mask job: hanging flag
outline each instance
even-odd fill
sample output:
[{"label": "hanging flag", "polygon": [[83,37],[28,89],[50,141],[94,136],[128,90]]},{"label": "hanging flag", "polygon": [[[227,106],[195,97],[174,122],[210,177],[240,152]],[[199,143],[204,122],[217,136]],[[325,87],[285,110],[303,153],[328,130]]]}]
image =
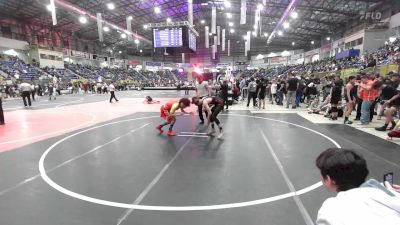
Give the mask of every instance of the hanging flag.
[{"label": "hanging flag", "polygon": [[209,27],[207,26],[205,26],[205,48],[209,48]]},{"label": "hanging flag", "polygon": [[216,45],[212,45],[212,59],[214,59],[215,61],[216,57]]},{"label": "hanging flag", "polygon": [[246,39],[245,44],[245,56],[247,56],[248,48],[248,42]]},{"label": "hanging flag", "polygon": [[246,24],[246,15],[247,11],[246,0],[241,0],[241,5],[240,12],[241,10],[240,20],[240,24]]},{"label": "hanging flag", "polygon": [[251,33],[249,30],[247,33],[247,41],[246,39],[247,43],[247,51],[250,51],[251,47],[250,42],[251,44]]},{"label": "hanging flag", "polygon": [[220,30],[220,26],[217,26],[217,45],[218,45],[222,44],[220,42],[221,39],[220,32],[221,34]]},{"label": "hanging flag", "polygon": [[214,40],[213,51],[213,59],[216,59],[217,45],[217,36],[214,36]]},{"label": "hanging flag", "polygon": [[102,17],[101,13],[97,13],[97,23],[98,29],[99,41],[102,42],[103,42],[104,38],[103,40],[103,32],[102,21]]},{"label": "hanging flag", "polygon": [[225,29],[222,29],[222,51],[225,51]]},{"label": "hanging flag", "polygon": [[193,26],[193,0],[188,0],[188,17],[189,25],[192,26]]},{"label": "hanging flag", "polygon": [[133,39],[131,34],[132,32],[132,27],[131,25],[132,19],[131,19],[128,17],[130,16],[126,17],[126,22],[128,34],[127,34],[129,42],[130,41],[134,40]]},{"label": "hanging flag", "polygon": [[56,13],[55,4],[54,0],[50,0],[50,5],[52,17],[53,26],[57,25],[57,20]]},{"label": "hanging flag", "polygon": [[227,45],[228,56],[230,56],[230,40],[228,40]]},{"label": "hanging flag", "polygon": [[216,34],[216,7],[212,7],[212,17],[211,32],[212,34]]}]

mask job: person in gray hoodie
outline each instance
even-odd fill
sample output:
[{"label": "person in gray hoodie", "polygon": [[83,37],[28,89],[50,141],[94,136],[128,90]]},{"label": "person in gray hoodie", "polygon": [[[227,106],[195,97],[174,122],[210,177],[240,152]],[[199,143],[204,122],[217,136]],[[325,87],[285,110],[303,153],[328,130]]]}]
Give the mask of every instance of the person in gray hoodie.
[{"label": "person in gray hoodie", "polygon": [[316,160],[316,165],[319,169],[322,177],[322,181],[326,188],[333,192],[337,192],[336,197],[332,197],[325,200],[318,213],[316,224],[321,225],[375,225],[379,224],[392,225],[400,225],[400,189],[398,185],[392,185],[388,183],[382,184],[373,179],[365,181],[369,172],[367,166],[366,161],[362,156],[351,150],[336,148],[331,148],[321,153]]}]

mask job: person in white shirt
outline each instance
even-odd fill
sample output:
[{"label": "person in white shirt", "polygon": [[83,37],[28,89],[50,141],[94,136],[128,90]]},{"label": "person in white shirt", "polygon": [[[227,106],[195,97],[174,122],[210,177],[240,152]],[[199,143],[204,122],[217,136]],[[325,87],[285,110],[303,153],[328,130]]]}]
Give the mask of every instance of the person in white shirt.
[{"label": "person in white shirt", "polygon": [[277,85],[276,80],[273,80],[271,86],[271,91],[272,99],[271,103],[272,105],[275,99],[276,99],[277,89]]},{"label": "person in white shirt", "polygon": [[[197,97],[200,99],[202,99],[209,96],[209,86],[207,81],[202,81],[200,78],[199,80],[199,84],[197,87]],[[202,105],[199,105],[198,107],[198,111],[200,122],[200,124],[204,124],[204,120],[203,113]],[[207,118],[207,112],[205,112]]]},{"label": "person in white shirt", "polygon": [[35,85],[33,84],[31,84],[31,90],[32,100],[35,101],[35,91],[36,93]]},{"label": "person in white shirt", "polygon": [[365,159],[352,150],[333,148],[321,153],[316,160],[316,165],[321,172],[323,184],[331,191],[338,193],[336,197],[327,198],[319,210],[316,225],[376,225],[380,224],[389,225],[400,225],[400,199],[399,186],[395,185],[393,186],[388,183],[384,185],[373,179],[366,181],[365,180],[369,173]]},{"label": "person in white shirt", "polygon": [[113,83],[110,83],[109,87],[108,88],[110,92],[111,96],[110,97],[110,103],[112,103],[112,100],[115,99],[117,103],[119,101],[115,96],[115,87]]},{"label": "person in white shirt", "polygon": [[[31,85],[29,83],[25,82],[24,82],[20,84],[21,97],[23,98],[24,105],[26,108],[29,104],[29,107],[31,107],[31,101],[30,97],[32,89],[31,91]],[[28,104],[27,105],[26,99],[28,100]]]}]

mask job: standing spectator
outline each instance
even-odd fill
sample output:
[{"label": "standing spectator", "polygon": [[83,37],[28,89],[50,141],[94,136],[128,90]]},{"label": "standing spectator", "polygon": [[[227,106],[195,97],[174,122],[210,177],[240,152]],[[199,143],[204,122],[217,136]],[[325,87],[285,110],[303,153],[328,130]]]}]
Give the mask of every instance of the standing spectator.
[{"label": "standing spectator", "polygon": [[35,95],[36,91],[35,86],[34,84],[31,84],[31,92],[32,100],[35,101]]},{"label": "standing spectator", "polygon": [[396,225],[400,224],[400,195],[397,191],[398,186],[385,183],[385,186],[373,179],[365,181],[369,172],[367,166],[366,160],[355,152],[347,149],[332,148],[321,153],[316,160],[316,165],[320,171],[324,186],[329,190],[337,193],[336,197],[331,197],[324,202],[318,212],[316,225],[352,225],[356,224],[369,225],[383,224],[388,225]]},{"label": "standing spectator", "polygon": [[295,103],[296,93],[298,86],[299,81],[298,80],[294,75],[295,74],[290,74],[290,77],[287,81],[286,88],[287,86],[287,95],[286,104],[286,108],[289,108],[289,105],[292,105],[292,109],[295,109],[296,107]]},{"label": "standing spectator", "polygon": [[344,118],[345,116],[344,123],[345,124],[353,124],[351,123],[353,122],[349,121],[349,117],[354,108],[356,103],[357,93],[357,86],[355,86],[355,79],[357,79],[353,76],[350,76],[348,80],[348,82],[345,87],[345,91],[344,95],[346,102],[346,110],[344,113]]},{"label": "standing spectator", "polygon": [[340,82],[339,80],[335,80],[331,90],[330,96],[331,96],[330,102],[331,108],[331,119],[333,120],[337,120],[338,114],[338,105],[341,100],[341,91],[342,87]]},{"label": "standing spectator", "polygon": [[0,125],[4,125],[5,123],[3,110],[2,106],[2,102],[3,96],[0,96]]},{"label": "standing spectator", "polygon": [[108,88],[110,92],[111,96],[110,97],[110,103],[112,103],[112,99],[115,99],[117,103],[119,101],[115,96],[115,87],[113,83],[110,83],[109,87]]},{"label": "standing spectator", "polygon": [[[20,89],[22,93],[21,94],[22,99],[23,98],[24,105],[26,108],[29,104],[29,107],[31,107],[31,101],[30,97],[32,89],[31,91],[31,85],[29,83],[25,82],[23,82],[22,84],[21,82]],[[28,103],[27,105],[26,98],[28,99]]]},{"label": "standing spectator", "polygon": [[52,99],[53,96],[55,101],[56,99],[56,89],[53,84],[49,84],[48,91],[49,96],[49,100],[53,100]]},{"label": "standing spectator", "polygon": [[272,105],[275,100],[276,102],[277,97],[277,93],[278,87],[277,87],[278,85],[275,79],[272,81],[271,88],[271,96],[272,98],[271,103]]},{"label": "standing spectator", "polygon": [[298,87],[296,91],[296,97],[295,101],[296,107],[300,107],[301,100],[304,92],[305,87],[306,87],[303,81],[299,81]]},{"label": "standing spectator", "polygon": [[361,101],[362,99],[361,110],[361,114],[360,123],[357,125],[368,125],[370,122],[370,108],[377,95],[378,94],[376,90],[374,90],[372,86],[374,82],[372,80],[371,81],[367,75],[362,75],[361,79],[361,83],[359,84],[360,94],[359,93]]},{"label": "standing spectator", "polygon": [[249,107],[250,101],[250,99],[253,99],[253,107],[256,107],[256,102],[257,92],[256,94],[257,85],[254,78],[252,78],[251,77],[250,82],[248,85],[248,96],[247,107]]},{"label": "standing spectator", "polygon": [[257,96],[259,100],[259,104],[258,106],[260,110],[262,104],[262,108],[265,109],[265,100],[267,89],[268,81],[263,78],[262,78],[257,86],[257,91],[256,89]]},{"label": "standing spectator", "polygon": [[228,94],[229,86],[227,82],[227,80],[224,80],[222,84],[220,89],[221,93],[221,98],[223,99],[224,103],[224,104],[226,107],[227,110],[228,108]]}]

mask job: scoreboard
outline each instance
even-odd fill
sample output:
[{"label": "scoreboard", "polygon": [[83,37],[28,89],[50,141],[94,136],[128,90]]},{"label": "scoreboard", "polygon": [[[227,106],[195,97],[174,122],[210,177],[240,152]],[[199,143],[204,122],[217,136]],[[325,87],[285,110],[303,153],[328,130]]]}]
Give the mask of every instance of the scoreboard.
[{"label": "scoreboard", "polygon": [[166,48],[167,52],[185,53],[186,52],[195,52],[197,48],[196,42],[197,38],[195,33],[187,27],[183,26],[179,26],[177,27],[171,27],[153,28],[153,46],[155,49],[160,48]]},{"label": "scoreboard", "polygon": [[154,47],[156,48],[177,47],[182,47],[183,45],[183,31],[182,27],[178,27],[176,28],[157,28],[153,29],[153,39]]}]

